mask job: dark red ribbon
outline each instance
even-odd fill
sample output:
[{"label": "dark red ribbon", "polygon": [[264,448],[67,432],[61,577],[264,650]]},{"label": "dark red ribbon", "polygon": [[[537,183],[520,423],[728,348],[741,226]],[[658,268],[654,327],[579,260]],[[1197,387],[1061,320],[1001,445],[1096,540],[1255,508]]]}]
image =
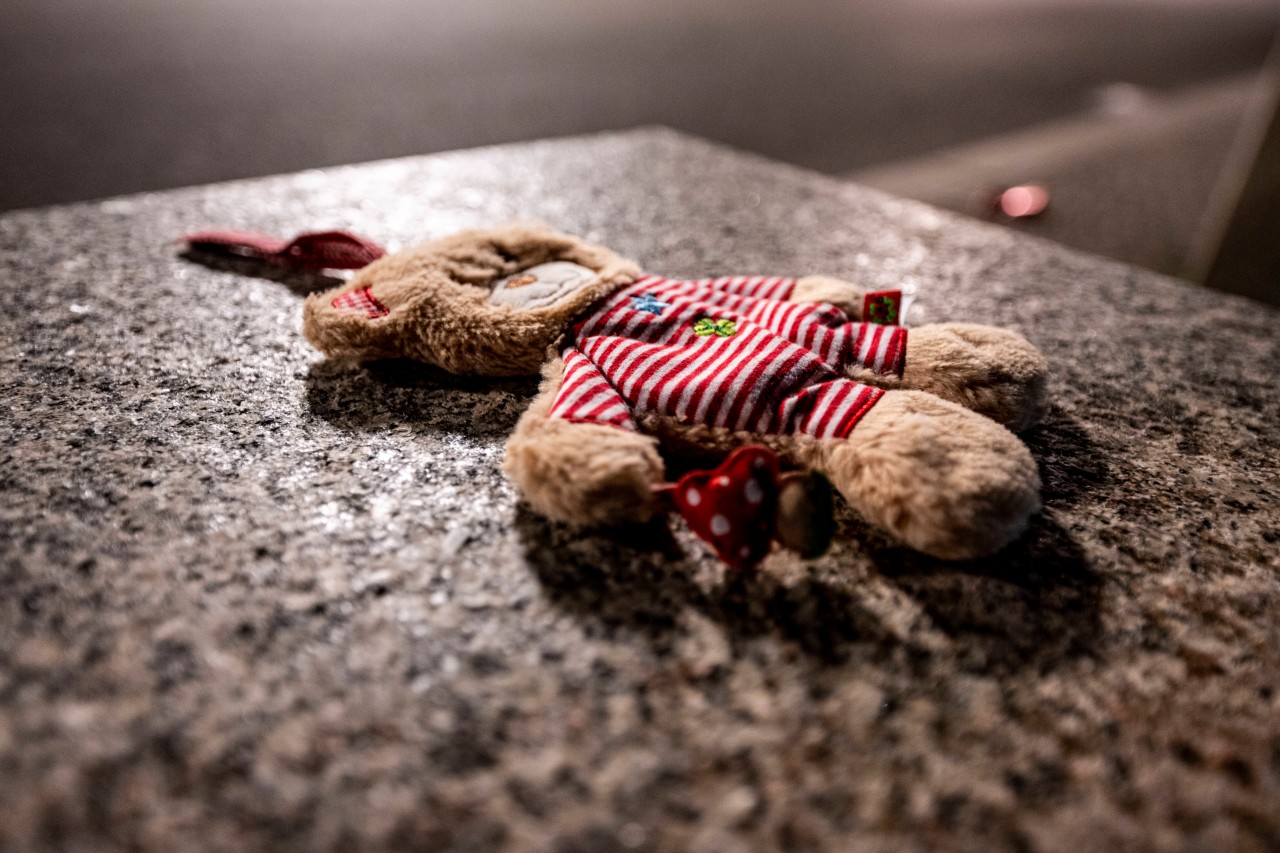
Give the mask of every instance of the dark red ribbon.
[{"label": "dark red ribbon", "polygon": [[182,239],[194,248],[253,258],[305,270],[340,269],[356,269],[366,266],[386,254],[385,249],[373,241],[342,230],[303,233],[287,241],[251,232],[232,230],[207,230],[185,235]]}]

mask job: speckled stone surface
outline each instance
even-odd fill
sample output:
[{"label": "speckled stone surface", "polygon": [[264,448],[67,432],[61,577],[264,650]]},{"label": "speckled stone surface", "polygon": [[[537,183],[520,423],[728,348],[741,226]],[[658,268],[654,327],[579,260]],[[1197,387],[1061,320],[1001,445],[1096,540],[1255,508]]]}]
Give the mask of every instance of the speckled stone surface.
[{"label": "speckled stone surface", "polygon": [[[1280,848],[1280,313],[1116,264],[659,130],[449,154],[12,214],[0,218],[0,490],[0,849],[365,849],[609,851],[642,850],[1259,850]],[[962,319],[1013,325],[1052,358],[1054,411],[1027,439],[1043,470],[1046,508],[1022,542],[989,561],[950,566],[892,547],[845,514],[831,554],[810,564],[774,554],[755,576],[727,575],[680,523],[576,536],[523,510],[498,470],[504,438],[534,391],[533,381],[461,382],[406,364],[325,363],[298,334],[301,294],[323,281],[180,255],[172,237],[211,224],[286,233],[321,226],[345,226],[396,245],[515,218],[541,218],[672,274],[829,272],[877,285],[915,282],[923,320]]]}]

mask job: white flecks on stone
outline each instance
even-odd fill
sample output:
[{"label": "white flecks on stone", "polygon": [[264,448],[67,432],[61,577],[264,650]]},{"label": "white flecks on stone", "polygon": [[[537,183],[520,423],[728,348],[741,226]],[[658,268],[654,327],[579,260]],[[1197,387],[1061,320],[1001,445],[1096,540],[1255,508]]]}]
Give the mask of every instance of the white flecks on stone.
[{"label": "white flecks on stone", "polygon": [[455,557],[472,537],[471,529],[464,525],[459,525],[450,530],[441,543],[440,550],[443,557]]},{"label": "white flecks on stone", "polygon": [[618,839],[625,848],[632,849],[636,849],[641,847],[644,843],[647,837],[646,830],[640,824],[632,822],[622,826],[618,832]]},{"label": "white flecks on stone", "polygon": [[[955,216],[929,234],[893,218],[857,186],[777,167],[656,130],[356,166],[303,189],[292,176],[180,191],[137,203],[127,227],[88,204],[0,214],[0,269],[8,282],[39,276],[40,288],[9,287],[0,321],[0,381],[14,416],[1,423],[7,458],[0,543],[6,599],[33,612],[3,625],[14,666],[0,667],[0,690],[21,698],[0,711],[0,752],[11,769],[0,788],[57,808],[57,827],[10,819],[14,849],[35,849],[56,835],[89,842],[105,833],[86,804],[104,791],[99,767],[148,794],[117,831],[125,846],[183,847],[174,837],[236,837],[241,848],[271,847],[271,827],[294,826],[298,846],[390,847],[442,790],[454,846],[497,832],[543,847],[614,847],[728,850],[777,847],[781,826],[814,848],[848,848],[833,819],[878,826],[881,847],[911,847],[926,824],[941,847],[995,847],[1008,829],[1042,839],[1140,831],[1189,843],[1235,825],[1232,801],[1250,810],[1249,826],[1274,835],[1280,819],[1257,806],[1273,773],[1247,758],[1254,784],[1242,788],[1222,769],[1184,766],[1146,714],[1108,720],[1106,737],[1072,737],[1094,698],[1159,665],[1121,613],[1160,613],[1178,627],[1169,678],[1234,667],[1163,698],[1159,720],[1194,719],[1226,702],[1234,711],[1201,727],[1229,755],[1276,731],[1274,705],[1253,690],[1276,672],[1267,660],[1234,661],[1216,646],[1226,618],[1247,646],[1265,644],[1266,626],[1238,618],[1238,596],[1269,601],[1263,533],[1280,522],[1265,495],[1276,475],[1276,313]],[[1054,415],[1034,440],[1049,477],[1081,471],[1086,483],[1029,542],[1000,556],[1001,576],[1029,573],[1062,528],[1064,582],[953,634],[938,626],[975,623],[972,605],[1009,600],[1002,578],[949,569],[904,591],[875,571],[880,557],[855,525],[810,569],[781,554],[774,573],[736,588],[687,529],[659,547],[524,518],[500,469],[504,443],[536,387],[527,380],[492,380],[511,400],[474,418],[489,385],[319,359],[295,327],[302,300],[287,286],[176,259],[167,241],[189,226],[244,225],[282,234],[323,223],[405,244],[516,218],[541,218],[666,271],[860,272],[867,288],[892,289],[915,277],[938,318],[988,316],[1025,331],[1055,356]],[[1203,534],[1185,504],[1113,469],[1120,458],[1160,480],[1186,478],[1196,499],[1253,501],[1257,510],[1232,514],[1231,548],[1196,548],[1196,561],[1164,559]],[[163,708],[179,742],[206,734],[182,787],[156,779],[146,708]],[[999,781],[1030,762],[1063,769],[1054,797],[1084,809],[1025,815]],[[1176,435],[1190,416],[1202,443],[1231,449],[1198,462],[1143,437],[1151,426]],[[282,783],[286,793],[259,798],[245,816],[184,805],[186,783],[235,803]],[[332,794],[330,770],[377,798],[331,797],[322,820],[299,820],[300,805]],[[1132,757],[1161,784],[1141,789],[1090,770]],[[761,215],[705,213],[744,186],[761,189]],[[72,347],[85,361],[83,382],[54,382]],[[768,490],[775,463],[758,452],[744,468]],[[170,637],[152,637],[156,606],[181,623]],[[440,546],[455,527],[475,537],[446,560]],[[956,824],[941,827],[936,804],[955,791]],[[921,234],[930,253],[911,271],[901,261]],[[52,593],[46,562],[78,563]],[[319,505],[340,498],[350,513],[317,518]],[[540,817],[516,805],[542,785]],[[806,208],[823,227],[795,228],[793,210]],[[678,821],[660,819],[666,801],[689,805]],[[176,299],[175,264],[191,271],[180,291],[200,299]],[[469,189],[488,201],[482,210],[459,206]],[[91,262],[69,272],[58,261],[80,252]],[[1190,364],[1205,367],[1194,387],[1178,378]],[[237,366],[254,363],[258,380],[241,382]],[[727,510],[733,533],[757,533]],[[1161,808],[1166,780],[1179,808]],[[1166,575],[1173,588],[1129,577]],[[72,673],[76,697],[56,688]]]}]

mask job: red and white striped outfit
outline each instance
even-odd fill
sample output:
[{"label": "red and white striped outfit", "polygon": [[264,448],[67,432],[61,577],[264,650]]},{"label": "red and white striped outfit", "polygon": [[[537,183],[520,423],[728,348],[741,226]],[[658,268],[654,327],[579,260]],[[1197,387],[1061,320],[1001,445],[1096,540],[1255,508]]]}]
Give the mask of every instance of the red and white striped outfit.
[{"label": "red and white striped outfit", "polygon": [[843,438],[884,392],[843,377],[842,370],[855,363],[885,374],[901,374],[907,334],[901,327],[852,322],[832,304],[787,302],[796,279],[760,277],[734,277],[679,281],[647,276],[616,293],[575,324],[563,349],[564,378],[549,417],[635,429],[632,413],[657,413],[686,422],[764,434],[805,434],[821,438]]}]

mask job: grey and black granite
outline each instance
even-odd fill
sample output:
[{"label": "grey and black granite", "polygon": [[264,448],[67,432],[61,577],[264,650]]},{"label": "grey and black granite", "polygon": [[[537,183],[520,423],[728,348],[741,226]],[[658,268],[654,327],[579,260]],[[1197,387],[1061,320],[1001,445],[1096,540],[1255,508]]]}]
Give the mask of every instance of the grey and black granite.
[{"label": "grey and black granite", "polygon": [[[1266,308],[667,132],[645,131],[440,155],[11,214],[0,219],[3,420],[0,424],[0,848],[196,850],[363,849],[608,851],[637,850],[1259,850],[1280,848],[1280,314]],[[1043,469],[1046,508],[1022,541],[994,559],[949,566],[891,546],[845,515],[831,553],[812,563],[774,554],[755,575],[728,574],[680,523],[578,536],[524,511],[498,470],[504,438],[535,390],[533,381],[460,381],[411,365],[326,363],[298,335],[301,295],[324,281],[180,254],[172,238],[198,226],[238,226],[278,233],[341,225],[397,245],[513,218],[536,218],[607,244],[660,273],[827,272],[885,286],[911,280],[921,290],[921,319],[980,320],[1019,328],[1052,358],[1055,404],[1048,421],[1025,437]]]}]

